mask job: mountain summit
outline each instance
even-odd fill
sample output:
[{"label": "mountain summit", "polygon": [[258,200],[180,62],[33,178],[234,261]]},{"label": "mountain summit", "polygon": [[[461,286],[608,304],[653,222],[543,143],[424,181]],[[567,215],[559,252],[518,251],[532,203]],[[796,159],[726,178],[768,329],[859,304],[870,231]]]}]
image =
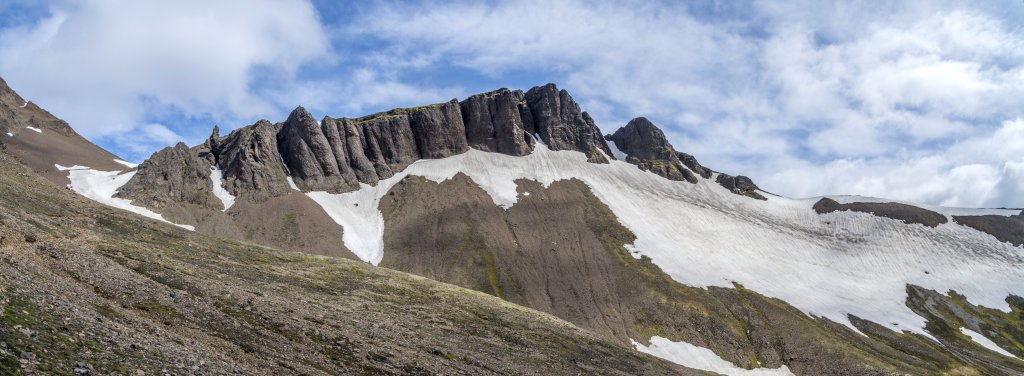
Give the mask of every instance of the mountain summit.
[{"label": "mountain summit", "polygon": [[[56,165],[39,170],[88,198],[210,236],[239,240],[296,251],[349,258],[486,293],[507,303],[546,312],[607,340],[687,366],[730,375],[752,373],[788,375],[971,374],[1017,375],[1024,372],[1024,328],[1019,317],[1024,308],[1024,256],[1019,245],[1024,226],[1019,210],[945,208],[854,196],[791,199],[764,192],[748,178],[714,171],[673,146],[656,124],[641,116],[606,136],[565,90],[550,84],[523,91],[503,89],[422,107],[396,109],[358,118],[315,118],[300,106],[279,124],[263,120],[221,136],[218,127],[204,143],[191,147],[181,144],[161,150],[137,167],[44,161]],[[305,276],[309,274],[270,263],[266,268]],[[30,157],[29,147],[10,148],[18,158]],[[572,349],[591,348],[583,342],[559,342]],[[395,297],[397,307],[420,304]],[[50,142],[46,137],[11,142]],[[6,129],[17,129],[19,118],[13,118]]]}]

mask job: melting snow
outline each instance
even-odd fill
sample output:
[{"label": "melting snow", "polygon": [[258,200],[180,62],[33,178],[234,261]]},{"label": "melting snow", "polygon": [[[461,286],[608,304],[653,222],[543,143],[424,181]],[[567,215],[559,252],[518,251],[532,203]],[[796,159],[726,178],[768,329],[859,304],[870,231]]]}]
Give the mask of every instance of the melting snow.
[{"label": "melting snow", "polygon": [[609,147],[613,155],[617,160],[621,161],[625,161],[627,158],[627,154],[623,152],[618,148],[614,142],[609,142],[606,143]]},{"label": "melting snow", "polygon": [[69,171],[70,188],[81,195],[106,205],[136,213],[151,218],[173,224],[191,231],[195,231],[194,226],[175,224],[164,219],[161,215],[143,207],[131,205],[131,200],[113,197],[117,190],[129,181],[136,172],[120,173],[120,171],[100,171],[82,166],[65,167],[60,165],[55,165],[59,171]]},{"label": "melting snow", "polygon": [[291,189],[298,191],[301,191],[297,186],[292,177],[290,176],[289,175],[286,179]]},{"label": "melting snow", "polygon": [[236,197],[234,196],[223,187],[224,183],[223,175],[217,166],[211,166],[211,177],[213,190],[213,194],[221,201],[224,207],[222,211],[227,211],[234,203]]},{"label": "melting snow", "polygon": [[13,133],[9,132],[6,133],[6,134],[11,137],[15,136],[14,135]]},{"label": "melting snow", "polygon": [[986,348],[993,351],[1005,356],[1013,358],[1017,358],[1014,354],[1010,353],[983,335],[979,333],[966,328],[961,327],[960,331],[964,334],[971,338],[973,341]]},{"label": "melting snow", "polygon": [[119,159],[114,159],[114,162],[125,166],[129,168],[136,168],[138,165],[139,164],[133,163]]},{"label": "melting snow", "polygon": [[712,350],[683,342],[674,342],[665,338],[655,336],[650,339],[650,347],[631,340],[632,344],[638,351],[658,357],[686,367],[719,373],[729,376],[762,376],[795,375],[784,365],[776,369],[758,368],[750,370],[738,367],[732,363],[719,357]]},{"label": "melting snow", "polygon": [[377,208],[380,198],[403,177],[414,174],[439,183],[462,171],[488,192],[497,205],[508,208],[517,202],[516,178],[532,179],[547,186],[554,181],[573,178],[582,179],[637,237],[631,248],[635,257],[645,255],[677,281],[687,285],[732,287],[734,282],[771,297],[783,299],[804,312],[849,325],[848,313],[896,329],[924,334],[924,320],[905,306],[905,286],[909,283],[938,291],[956,290],[976,304],[1008,310],[1007,294],[1024,295],[1024,250],[998,241],[990,235],[950,222],[933,229],[857,212],[839,212],[817,215],[811,208],[817,199],[793,199],[771,196],[764,202],[730,193],[712,180],[703,179],[697,184],[671,181],[618,160],[607,164],[588,163],[582,153],[570,151],[551,151],[540,142],[530,156],[516,157],[474,150],[444,159],[420,160],[393,177],[348,193],[310,192],[306,194],[323,207],[329,216],[344,228],[343,237],[346,246],[362,259],[377,265],[383,257],[383,217]]},{"label": "melting snow", "polygon": [[27,101],[23,103],[24,104],[19,107],[23,108],[27,107],[28,103]]},{"label": "melting snow", "polygon": [[42,129],[33,127],[27,126],[25,128],[36,132],[38,133],[42,133]]},{"label": "melting snow", "polygon": [[55,166],[59,171],[80,170],[85,169],[89,169],[89,167],[77,165],[75,165],[71,167],[66,167],[59,164],[55,164]]}]

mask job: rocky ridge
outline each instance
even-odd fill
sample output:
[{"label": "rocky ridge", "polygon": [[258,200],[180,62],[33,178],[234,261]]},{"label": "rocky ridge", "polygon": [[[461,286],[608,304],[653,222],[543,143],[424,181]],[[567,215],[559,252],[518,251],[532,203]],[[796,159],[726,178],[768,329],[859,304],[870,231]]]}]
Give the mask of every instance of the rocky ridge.
[{"label": "rocky ridge", "polygon": [[[502,89],[471,96],[461,102],[457,100],[413,108],[401,108],[357,118],[334,118],[326,116],[318,122],[302,107],[296,108],[283,123],[273,124],[265,120],[238,129],[223,137],[215,130],[204,143],[193,148],[191,157],[184,156],[180,146],[159,151],[140,167],[139,173],[119,191],[119,197],[135,200],[159,211],[170,201],[218,210],[220,204],[206,194],[210,168],[223,170],[223,187],[232,194],[257,203],[293,192],[292,184],[301,191],[347,192],[358,189],[361,184],[375,185],[380,180],[389,178],[417,160],[443,158],[463,153],[471,149],[521,156],[531,153],[536,142],[542,142],[553,150],[572,150],[584,153],[591,163],[605,163],[614,158],[605,138],[627,154],[626,161],[667,178],[695,183],[701,178],[710,179],[712,171],[701,165],[693,156],[676,151],[659,128],[645,118],[637,118],[613,134],[604,138],[592,119],[565,90],[560,90],[552,83],[525,91]],[[761,199],[756,187],[745,177],[724,181],[720,177],[719,182],[735,193]],[[188,197],[164,188],[195,188],[197,193]],[[182,177],[189,177],[194,181],[184,182]]]}]

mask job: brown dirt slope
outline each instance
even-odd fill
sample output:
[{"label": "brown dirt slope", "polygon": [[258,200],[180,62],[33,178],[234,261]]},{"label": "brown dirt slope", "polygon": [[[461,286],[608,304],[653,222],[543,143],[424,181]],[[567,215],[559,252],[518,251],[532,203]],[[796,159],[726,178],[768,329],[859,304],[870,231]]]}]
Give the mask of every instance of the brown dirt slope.
[{"label": "brown dirt slope", "polygon": [[958,356],[923,336],[894,332],[877,324],[859,321],[867,337],[836,323],[806,315],[782,301],[768,298],[743,288],[692,288],[675,282],[646,258],[635,259],[624,246],[636,238],[618,222],[611,211],[580,180],[558,181],[546,188],[534,181],[519,180],[519,201],[507,211],[495,205],[488,194],[462,174],[439,184],[417,177],[408,177],[394,187],[378,204],[385,218],[385,252],[381,265],[482,291],[522,305],[545,311],[624,343],[631,339],[643,342],[655,335],[706,347],[743,368],[786,366],[799,375],[824,375],[937,374],[983,370],[987,374],[1008,374],[986,366],[987,357]]},{"label": "brown dirt slope", "polygon": [[557,318],[472,291],[349,260],[311,256],[203,236],[92,202],[47,182],[0,149],[0,374],[72,374],[77,369],[95,374],[125,375],[144,374],[340,375],[522,374],[527,375],[578,374],[638,375],[699,374],[631,350],[620,344],[581,330]]},{"label": "brown dirt slope", "polygon": [[[105,171],[119,171],[127,168],[113,161],[117,157],[87,140],[75,132],[67,123],[31,102],[26,102],[0,78],[0,144],[6,145],[8,151],[33,170],[52,182],[62,186],[68,183],[67,172],[58,171],[53,164],[60,164],[68,167],[78,164]],[[42,130],[42,134],[26,128],[31,127]]]}]

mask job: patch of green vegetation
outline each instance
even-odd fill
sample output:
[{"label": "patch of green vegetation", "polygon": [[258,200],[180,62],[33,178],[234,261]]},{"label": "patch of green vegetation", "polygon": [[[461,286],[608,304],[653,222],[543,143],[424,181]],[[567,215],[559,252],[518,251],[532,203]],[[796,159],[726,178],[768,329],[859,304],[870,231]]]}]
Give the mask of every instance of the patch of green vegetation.
[{"label": "patch of green vegetation", "polygon": [[173,308],[163,305],[155,299],[147,299],[134,304],[135,308],[155,315],[163,319],[176,319],[181,318],[181,314],[174,310]]},{"label": "patch of green vegetation", "polygon": [[[31,358],[38,363],[36,370],[42,374],[65,374],[77,361],[81,361],[84,353],[94,357],[115,355],[104,352],[104,347],[91,336],[76,336],[80,328],[76,325],[67,323],[51,312],[42,309],[28,296],[15,293],[12,288],[0,289],[0,340],[6,346],[1,346],[6,353],[0,354],[0,375],[24,375],[18,358],[22,353],[31,354]],[[122,370],[128,359],[101,358],[91,362],[97,370],[105,374]]]},{"label": "patch of green vegetation", "polygon": [[[999,310],[971,304],[965,296],[954,291],[949,291],[947,295],[952,303],[981,320],[980,328],[984,335],[995,342],[1018,356],[1024,356],[1024,313],[1018,305],[1010,304],[1011,312],[1004,312]],[[994,337],[990,334],[995,333],[999,335]]]},{"label": "patch of green vegetation", "polygon": [[120,318],[120,314],[107,304],[98,304],[94,306],[95,310],[100,314],[109,319],[115,319]]},{"label": "patch of green vegetation", "polygon": [[493,254],[485,248],[486,249],[481,250],[481,254],[487,266],[488,279],[495,296],[504,299],[505,297],[504,291],[501,285],[496,266]]}]

